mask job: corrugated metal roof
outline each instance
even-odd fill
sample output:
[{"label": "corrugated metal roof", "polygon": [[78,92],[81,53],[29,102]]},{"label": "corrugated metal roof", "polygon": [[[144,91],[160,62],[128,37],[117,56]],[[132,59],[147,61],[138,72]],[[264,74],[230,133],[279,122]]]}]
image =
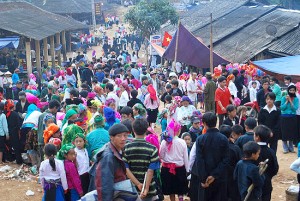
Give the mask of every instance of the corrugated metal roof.
[{"label": "corrugated metal roof", "polygon": [[[268,44],[277,39],[275,37],[280,37],[294,29],[299,25],[300,19],[300,12],[296,12],[289,10],[281,9],[277,9],[262,17],[250,25],[236,32],[225,39],[216,43],[214,46],[214,51],[220,55],[224,57],[229,59],[234,62],[244,62],[250,59],[262,51],[266,49]],[[277,30],[276,36],[271,36],[267,34],[266,29],[268,25],[273,25]]]},{"label": "corrugated metal roof", "polygon": [[[248,3],[250,1],[248,0],[213,0],[213,1],[205,3],[200,3],[200,5],[196,6],[190,10],[180,16],[181,23],[190,31],[193,32],[206,25],[210,23],[210,14],[212,13],[213,17],[213,21],[219,18]],[[168,25],[161,30],[166,31],[167,31],[171,34],[175,33],[175,31],[177,27],[172,25]]]},{"label": "corrugated metal roof", "polygon": [[43,10],[37,7],[25,2],[0,2],[0,29],[10,31],[33,39],[40,40],[42,39],[60,32],[64,30],[72,30],[77,29],[86,28],[87,26],[71,18],[67,18],[60,15],[54,14]]},{"label": "corrugated metal roof", "polygon": [[291,55],[300,55],[300,29],[299,27],[296,29],[288,33],[281,38],[274,42],[269,46],[268,50],[275,52],[280,53]]},{"label": "corrugated metal roof", "polygon": [[[248,25],[262,16],[270,12],[276,8],[276,6],[241,6],[241,7],[215,21],[212,25],[213,29],[213,42],[214,42],[218,41],[227,36],[235,32]],[[194,35],[200,37],[206,45],[210,45],[210,24],[209,24],[193,32]]]}]

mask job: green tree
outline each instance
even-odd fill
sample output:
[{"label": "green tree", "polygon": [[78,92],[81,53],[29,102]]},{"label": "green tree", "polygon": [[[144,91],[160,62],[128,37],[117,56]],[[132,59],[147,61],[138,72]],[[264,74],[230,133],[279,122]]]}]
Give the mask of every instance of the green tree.
[{"label": "green tree", "polygon": [[178,16],[174,7],[170,4],[168,0],[142,0],[135,6],[129,9],[129,10],[125,15],[125,19],[129,24],[133,30],[138,30],[141,32],[142,36],[149,39],[150,35],[158,32],[163,24],[169,21],[172,24],[176,24],[178,21]]}]

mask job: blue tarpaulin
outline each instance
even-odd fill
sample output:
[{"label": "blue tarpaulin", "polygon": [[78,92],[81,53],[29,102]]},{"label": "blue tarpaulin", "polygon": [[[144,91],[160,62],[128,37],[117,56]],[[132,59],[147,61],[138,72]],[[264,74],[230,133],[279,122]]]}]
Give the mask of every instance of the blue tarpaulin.
[{"label": "blue tarpaulin", "polygon": [[296,81],[300,81],[300,55],[295,55],[297,56],[290,56],[272,59],[262,60],[252,62],[253,66],[254,65],[268,74],[277,77],[277,79],[282,80],[285,75],[289,75],[293,77],[293,82]]},{"label": "blue tarpaulin", "polygon": [[19,45],[19,37],[10,37],[6,38],[0,38],[0,50],[4,48],[12,48],[16,49]]}]

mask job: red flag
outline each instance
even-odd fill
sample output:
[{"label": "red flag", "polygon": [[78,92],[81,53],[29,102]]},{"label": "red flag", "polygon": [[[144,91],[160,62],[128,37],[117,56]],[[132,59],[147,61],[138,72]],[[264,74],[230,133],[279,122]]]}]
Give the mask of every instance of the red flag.
[{"label": "red flag", "polygon": [[169,45],[172,39],[172,36],[167,32],[164,33],[164,37],[163,41],[162,46],[165,47]]}]

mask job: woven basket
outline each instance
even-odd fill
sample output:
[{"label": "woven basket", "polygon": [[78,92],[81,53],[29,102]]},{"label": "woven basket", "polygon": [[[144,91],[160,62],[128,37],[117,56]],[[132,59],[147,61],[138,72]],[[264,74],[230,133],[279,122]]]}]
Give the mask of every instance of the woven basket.
[{"label": "woven basket", "polygon": [[298,193],[288,191],[287,189],[286,192],[286,201],[297,201],[298,199]]}]

